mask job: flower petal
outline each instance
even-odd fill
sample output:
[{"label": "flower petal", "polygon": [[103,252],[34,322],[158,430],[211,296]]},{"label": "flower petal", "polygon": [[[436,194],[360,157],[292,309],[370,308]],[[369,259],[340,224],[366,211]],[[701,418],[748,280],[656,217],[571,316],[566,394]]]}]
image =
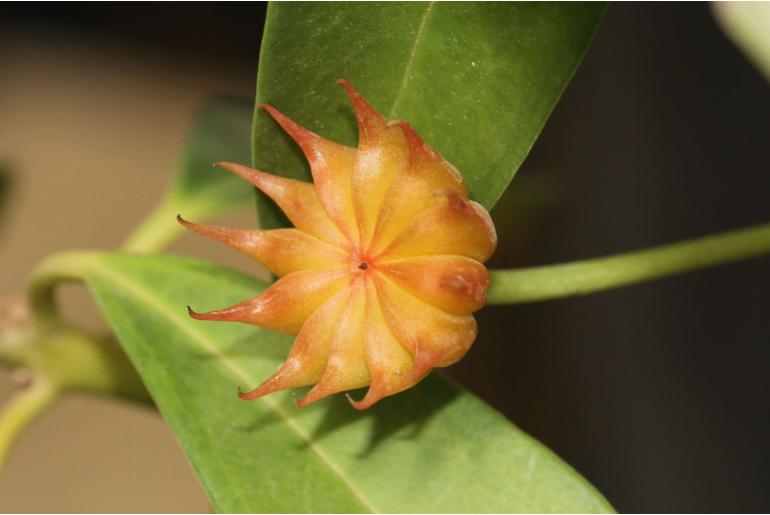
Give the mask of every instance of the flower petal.
[{"label": "flower petal", "polygon": [[193,318],[201,320],[230,321],[246,323],[290,334],[297,334],[307,319],[327,300],[338,291],[349,281],[350,273],[347,266],[333,269],[319,269],[295,272],[278,280],[258,296],[231,307],[206,313],[196,313],[190,309],[190,314]]},{"label": "flower petal", "polygon": [[366,362],[371,376],[371,384],[364,398],[359,401],[349,401],[357,409],[366,409],[384,397],[400,392],[414,385],[420,378],[414,379],[411,374],[414,364],[414,360],[407,350],[397,341],[386,323],[382,313],[374,280],[366,280],[366,320],[364,337]]},{"label": "flower petal", "polygon": [[355,111],[359,127],[359,139],[357,155],[353,171],[352,182],[353,203],[358,220],[362,242],[367,242],[371,240],[382,204],[393,181],[406,168],[408,156],[406,142],[403,130],[397,125],[388,123],[386,119],[370,106],[348,81],[341,80],[337,83],[345,88]]},{"label": "flower petal", "polygon": [[453,191],[441,190],[431,194],[434,205],[416,216],[413,220],[393,241],[390,245],[375,258],[385,261],[423,255],[462,255],[482,262],[490,257],[496,247],[497,239],[494,226],[488,213],[480,204],[465,199]]},{"label": "flower petal", "polygon": [[372,244],[369,251],[370,255],[376,255],[390,243],[412,220],[419,212],[432,205],[430,194],[438,190],[449,190],[455,192],[464,199],[468,199],[468,190],[456,168],[447,162],[423,141],[408,123],[400,119],[392,123],[398,124],[404,132],[408,149],[408,165],[392,184],[380,211]]},{"label": "flower petal", "polygon": [[351,180],[356,154],[356,149],[330,141],[302,127],[270,105],[260,104],[270,115],[299,146],[308,160],[319,199],[321,203],[338,228],[355,244],[358,237],[358,228],[355,220],[351,192]]},{"label": "flower petal", "polygon": [[239,393],[240,398],[246,400],[254,399],[282,389],[308,386],[317,383],[321,378],[325,370],[331,351],[331,342],[334,331],[338,327],[350,295],[350,287],[344,287],[319,308],[307,321],[303,326],[293,344],[286,360],[274,375],[257,388],[247,393]]},{"label": "flower petal", "polygon": [[472,315],[456,315],[447,313],[427,303],[420,300],[401,289],[381,274],[371,274],[376,282],[382,313],[385,320],[396,339],[414,356],[414,367],[411,373],[413,379],[419,379],[432,368],[447,366],[459,360],[468,350],[476,337],[477,325]]},{"label": "flower petal", "polygon": [[265,173],[246,166],[232,163],[221,162],[214,165],[233,172],[250,182],[267,195],[281,208],[296,228],[325,241],[339,246],[343,248],[348,248],[350,243],[329,217],[320,202],[314,186],[310,183],[285,178]]},{"label": "flower petal", "polygon": [[486,268],[477,261],[463,256],[423,256],[382,263],[377,268],[400,287],[420,299],[446,312],[456,314],[469,314],[483,307],[485,302],[490,276]]},{"label": "flower petal", "polygon": [[331,394],[361,387],[369,384],[370,380],[369,372],[366,366],[364,342],[364,322],[366,314],[366,310],[363,274],[358,273],[350,283],[347,305],[332,335],[330,354],[323,374],[320,380],[297,405],[303,407]]},{"label": "flower petal", "polygon": [[178,216],[178,222],[195,232],[220,241],[260,262],[272,273],[280,277],[298,271],[308,269],[340,267],[348,261],[348,257],[336,247],[296,229],[281,229],[264,231],[242,229],[191,223]]}]

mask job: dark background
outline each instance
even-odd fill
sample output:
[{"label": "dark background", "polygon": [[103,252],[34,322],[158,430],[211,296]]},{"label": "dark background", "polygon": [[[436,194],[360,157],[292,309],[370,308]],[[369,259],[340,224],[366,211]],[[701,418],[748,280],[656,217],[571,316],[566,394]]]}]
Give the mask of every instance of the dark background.
[{"label": "dark background", "polygon": [[[479,315],[480,336],[471,353],[448,373],[550,447],[596,485],[620,512],[750,512],[770,510],[770,410],[770,331],[769,312],[770,260],[763,258],[585,297],[512,307],[485,308]],[[498,227],[502,242],[492,267],[544,264],[621,252],[770,220],[770,97],[767,83],[720,31],[707,4],[612,4],[584,61],[498,209],[519,211],[520,219]],[[4,23],[88,33],[93,36],[183,53],[187,58],[235,63],[247,75],[257,61],[264,4],[182,6],[100,5],[18,6],[0,11]],[[528,207],[533,190],[547,201],[539,208]]]}]

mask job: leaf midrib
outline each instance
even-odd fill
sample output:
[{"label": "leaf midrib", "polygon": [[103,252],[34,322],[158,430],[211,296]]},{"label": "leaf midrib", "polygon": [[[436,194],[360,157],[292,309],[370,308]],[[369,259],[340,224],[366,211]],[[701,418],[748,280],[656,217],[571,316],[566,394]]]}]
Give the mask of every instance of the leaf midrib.
[{"label": "leaf midrib", "polygon": [[431,0],[428,4],[422,16],[416,33],[414,42],[405,66],[403,76],[397,94],[395,96],[388,115],[388,119],[394,119],[396,109],[403,93],[407,87],[410,74],[413,63],[427,20],[431,13],[435,4],[435,0]]},{"label": "leaf midrib", "polygon": [[[178,314],[176,308],[164,302],[150,291],[133,282],[101,263],[94,263],[88,272],[95,274],[119,287],[123,292],[133,294],[136,299],[152,307],[156,313],[163,316],[180,330],[185,333],[201,348],[210,355],[240,380],[252,388],[257,386],[245,370],[230,360],[216,348],[209,344],[208,339],[183,317]],[[331,458],[329,454],[273,399],[269,397],[263,397],[263,402],[280,417],[289,428],[314,451],[321,461],[326,464],[329,468],[369,512],[374,513],[380,512],[345,472],[343,468]]]}]

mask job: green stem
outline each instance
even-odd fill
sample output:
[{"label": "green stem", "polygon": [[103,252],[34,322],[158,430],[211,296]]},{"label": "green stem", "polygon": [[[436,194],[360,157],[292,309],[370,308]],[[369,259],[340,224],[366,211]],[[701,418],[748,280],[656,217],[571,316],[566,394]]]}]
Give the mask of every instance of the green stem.
[{"label": "green stem", "polygon": [[492,270],[492,279],[487,300],[488,304],[497,305],[539,301],[577,295],[581,295],[717,265],[750,258],[770,253],[770,223],[629,253],[556,265],[510,270]]},{"label": "green stem", "polygon": [[123,244],[122,249],[129,252],[138,253],[147,253],[156,252],[175,239],[183,230],[175,218],[179,211],[178,203],[167,197],[159,204],[131,234]]},{"label": "green stem", "polygon": [[93,251],[79,251],[77,252],[65,252],[51,255],[47,257],[35,268],[29,281],[29,296],[30,306],[35,317],[40,320],[58,320],[55,296],[55,287],[63,282],[82,282],[88,267],[93,265],[93,260],[99,256],[99,252]]},{"label": "green stem", "polygon": [[97,267],[103,254],[96,251],[73,251],[52,255],[43,260],[33,273],[29,281],[30,304],[35,320],[27,333],[16,333],[15,339],[8,335],[0,341],[0,361],[12,362],[33,369],[67,388],[76,388],[140,400],[147,402],[149,398],[141,380],[116,341],[111,338],[94,335],[67,325],[57,316],[54,288],[63,281],[84,282],[92,270]]},{"label": "green stem", "polygon": [[43,378],[37,377],[29,387],[16,394],[0,415],[0,471],[4,467],[11,448],[21,433],[35,417],[39,415],[57,399],[59,390],[57,386]]}]

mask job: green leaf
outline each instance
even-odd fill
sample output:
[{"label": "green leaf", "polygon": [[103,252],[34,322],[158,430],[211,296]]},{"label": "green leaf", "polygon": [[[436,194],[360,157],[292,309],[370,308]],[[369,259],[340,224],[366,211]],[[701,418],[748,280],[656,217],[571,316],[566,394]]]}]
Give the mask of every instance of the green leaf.
[{"label": "green leaf", "polygon": [[250,151],[248,136],[251,130],[253,107],[244,99],[226,96],[214,96],[207,100],[200,111],[187,143],[180,170],[170,194],[184,203],[198,202],[208,204],[209,212],[221,212],[231,210],[234,204],[242,205],[251,200],[251,188],[240,179],[227,172],[212,170],[212,163],[219,161],[248,162]]},{"label": "green leaf", "polygon": [[[334,87],[336,79],[348,78],[385,117],[407,119],[428,143],[461,171],[474,199],[490,208],[496,203],[527,154],[590,43],[605,6],[600,3],[390,2],[364,3],[271,3],[268,10],[257,81],[257,101],[270,103],[301,124],[327,138],[355,146],[358,132],[344,92]],[[254,166],[286,177],[309,179],[309,171],[299,151],[264,112],[255,112],[253,139]],[[264,227],[275,226],[279,220],[273,205],[260,201],[260,219]]]},{"label": "green leaf", "polygon": [[764,74],[766,79],[770,80],[770,29],[770,2],[715,2],[710,5],[715,17],[728,37],[741,49],[749,60]]},{"label": "green leaf", "polygon": [[195,468],[217,510],[227,512],[604,512],[612,509],[602,496],[570,467],[477,398],[436,373],[415,388],[385,400],[366,412],[355,411],[341,394],[304,409],[294,407],[290,393],[277,393],[249,403],[236,399],[236,387],[251,388],[269,376],[285,356],[292,338],[245,325],[200,322],[188,318],[184,306],[190,302],[197,309],[219,308],[253,296],[265,287],[259,282],[208,263],[168,256],[85,254],[79,267],[116,333]]},{"label": "green leaf", "polygon": [[169,190],[156,209],[130,237],[124,245],[124,249],[139,252],[155,251],[161,248],[182,231],[175,218],[178,212],[192,219],[200,220],[231,212],[253,202],[253,188],[240,179],[227,172],[212,168],[212,164],[217,161],[250,162],[249,134],[251,129],[253,108],[250,102],[230,96],[215,96],[208,99],[199,111],[189,135],[179,169]]}]

